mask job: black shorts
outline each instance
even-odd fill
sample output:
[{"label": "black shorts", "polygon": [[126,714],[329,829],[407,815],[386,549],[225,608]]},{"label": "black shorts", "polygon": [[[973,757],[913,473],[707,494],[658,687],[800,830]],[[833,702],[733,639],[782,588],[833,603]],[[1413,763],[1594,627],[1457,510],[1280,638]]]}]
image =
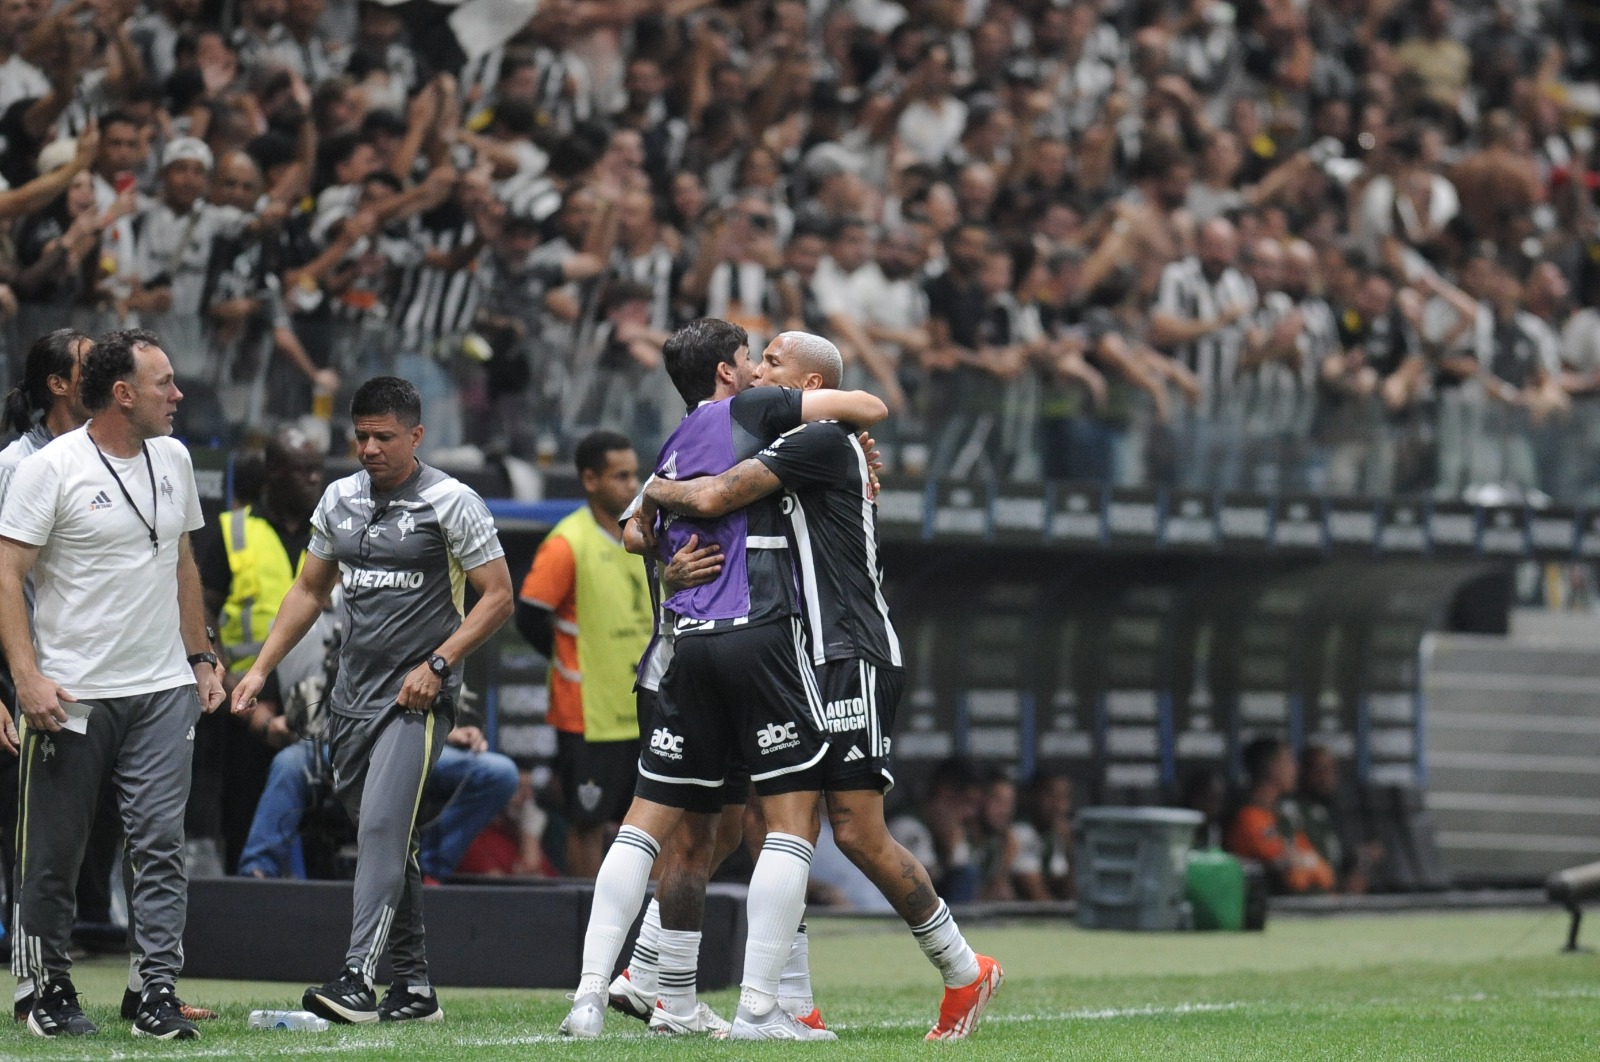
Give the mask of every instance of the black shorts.
[{"label": "black shorts", "polygon": [[679,635],[671,665],[661,681],[654,722],[641,741],[639,794],[647,799],[688,810],[707,805],[704,791],[697,800],[693,791],[721,790],[732,762],[741,761],[748,768],[751,784],[761,796],[821,789],[820,764],[830,744],[821,728],[821,700],[798,619],[783,621],[704,634]]},{"label": "black shorts", "polygon": [[[717,814],[725,807],[745,805],[748,801],[749,773],[738,756],[733,755],[725,768],[723,784],[719,789],[657,782],[641,774],[636,785],[636,796],[697,814]],[[662,724],[657,715],[658,697],[655,691],[640,689],[636,691],[640,734],[648,742]]]},{"label": "black shorts", "polygon": [[815,669],[824,700],[824,719],[832,743],[824,762],[824,789],[828,791],[873,790],[886,794],[895,784],[888,762],[897,706],[904,687],[904,671],[881,667],[860,659],[827,662]]},{"label": "black shorts", "polygon": [[575,828],[586,829],[605,824],[622,822],[630,806],[634,793],[639,742],[635,740],[589,743],[580,734],[558,731],[557,767],[569,818]]}]

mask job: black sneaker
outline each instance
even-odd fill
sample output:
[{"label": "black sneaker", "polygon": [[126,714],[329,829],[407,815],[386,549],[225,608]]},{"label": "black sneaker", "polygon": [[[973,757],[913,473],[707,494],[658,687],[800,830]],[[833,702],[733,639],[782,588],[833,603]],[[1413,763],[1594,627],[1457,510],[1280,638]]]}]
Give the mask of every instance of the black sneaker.
[{"label": "black sneaker", "polygon": [[181,1003],[170,986],[147,988],[139,1004],[133,1023],[132,1032],[135,1037],[147,1037],[163,1040],[196,1040],[200,1038],[200,1032],[196,1024],[184,1016]]},{"label": "black sneaker", "polygon": [[374,991],[359,971],[347,968],[340,977],[320,987],[308,988],[303,997],[303,1008],[332,1022],[343,1024],[355,1024],[375,1022],[379,1016]]},{"label": "black sneaker", "polygon": [[434,989],[427,989],[425,994],[399,982],[395,982],[390,986],[378,1007],[379,1020],[383,1022],[400,1021],[419,1021],[430,1022],[443,1020],[444,1012]]},{"label": "black sneaker", "polygon": [[42,993],[38,993],[27,1017],[28,1030],[35,1035],[43,1037],[97,1035],[98,1027],[85,1016],[79,1004],[76,991],[69,978],[61,977],[50,982]]},{"label": "black sneaker", "polygon": [[[141,1000],[140,994],[132,989],[125,989],[120,1009],[121,1019],[132,1022],[136,1019]],[[191,1022],[216,1019],[218,1016],[216,1012],[207,1008],[192,1006],[178,998],[178,1005],[183,1018]]]}]

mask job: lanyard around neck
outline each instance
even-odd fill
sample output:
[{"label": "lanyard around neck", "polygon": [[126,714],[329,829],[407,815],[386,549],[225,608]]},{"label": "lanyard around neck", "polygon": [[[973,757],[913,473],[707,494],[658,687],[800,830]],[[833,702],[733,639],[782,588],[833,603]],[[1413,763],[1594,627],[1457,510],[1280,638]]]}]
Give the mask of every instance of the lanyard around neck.
[{"label": "lanyard around neck", "polygon": [[148,532],[153,555],[159,555],[159,540],[155,522],[159,516],[156,485],[154,479],[152,462],[146,445],[141,442],[141,452],[144,457],[151,486],[152,508],[152,519],[147,522],[138,509],[124,483],[99,446],[90,436],[91,440],[102,463],[112,476],[130,508]]}]

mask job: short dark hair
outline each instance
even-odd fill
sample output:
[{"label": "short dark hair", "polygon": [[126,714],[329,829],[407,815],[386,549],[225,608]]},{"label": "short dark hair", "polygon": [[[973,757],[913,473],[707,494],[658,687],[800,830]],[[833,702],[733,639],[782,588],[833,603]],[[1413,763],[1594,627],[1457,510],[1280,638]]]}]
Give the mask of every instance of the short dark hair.
[{"label": "short dark hair", "polygon": [[115,124],[125,124],[130,125],[137,129],[142,128],[144,124],[131,114],[124,110],[114,109],[101,115],[99,121],[99,127],[104,130]]},{"label": "short dark hair", "polygon": [[928,777],[926,790],[929,795],[942,791],[962,791],[983,785],[986,780],[976,764],[962,756],[956,755],[937,763]]},{"label": "short dark hair", "polygon": [[359,135],[369,139],[384,135],[403,138],[408,130],[408,126],[404,117],[390,109],[378,109],[369,112],[364,116],[359,128]]},{"label": "short dark hair", "polygon": [[80,399],[84,407],[91,412],[103,411],[111,402],[115,382],[128,380],[135,372],[134,350],[143,345],[160,347],[160,339],[152,332],[140,328],[107,332],[99,338],[83,362],[80,378]]},{"label": "short dark hair", "polygon": [[707,317],[694,320],[675,331],[663,346],[663,357],[668,373],[684,402],[692,409],[715,392],[717,366],[724,363],[735,365],[738,350],[748,345],[748,334],[744,328],[724,320]]},{"label": "short dark hair", "polygon": [[70,328],[60,328],[41,336],[32,344],[26,359],[23,379],[5,397],[0,414],[0,428],[22,433],[32,430],[34,414],[47,413],[54,401],[48,382],[51,377],[70,380],[75,361],[72,351],[80,341],[91,339],[86,333]]},{"label": "short dark hair", "polygon": [[361,188],[365,189],[366,185],[374,183],[380,184],[398,194],[404,192],[404,185],[398,176],[386,170],[377,170],[367,176],[362,182]]},{"label": "short dark hair", "polygon": [[359,132],[346,132],[333,135],[322,141],[317,154],[317,166],[323,187],[335,181],[334,171],[339,166],[348,162],[362,145],[370,146],[371,142],[369,138]]},{"label": "short dark hair", "polygon": [[352,420],[368,417],[380,417],[392,414],[406,428],[413,428],[421,424],[422,406],[419,391],[409,380],[392,376],[379,376],[368,380],[359,387],[352,398],[351,409]]},{"label": "short dark hair", "polygon": [[537,128],[537,115],[533,105],[529,101],[515,98],[506,98],[496,102],[493,114],[493,124],[509,134],[520,136],[531,136]]},{"label": "short dark hair", "polygon": [[580,476],[585,472],[603,473],[608,463],[608,455],[619,450],[632,450],[633,446],[628,437],[612,430],[600,429],[589,434],[577,443],[574,458],[575,466]]},{"label": "short dark hair", "polygon": [[650,285],[638,280],[628,278],[612,282],[606,289],[601,304],[602,313],[610,313],[630,302],[652,302],[655,297],[655,291]]},{"label": "short dark hair", "polygon": [[1284,741],[1276,737],[1257,737],[1244,747],[1241,755],[1243,766],[1250,785],[1254,786],[1264,780],[1273,762],[1287,745]]}]

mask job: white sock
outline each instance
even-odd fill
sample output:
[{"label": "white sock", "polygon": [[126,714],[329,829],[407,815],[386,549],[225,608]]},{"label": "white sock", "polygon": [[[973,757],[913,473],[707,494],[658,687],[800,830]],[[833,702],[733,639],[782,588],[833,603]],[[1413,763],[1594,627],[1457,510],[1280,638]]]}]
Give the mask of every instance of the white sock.
[{"label": "white sock", "polygon": [[632,983],[644,995],[655,995],[658,987],[658,973],[661,961],[659,952],[661,928],[659,902],[653,897],[648,905],[630,960],[627,972]]},{"label": "white sock", "polygon": [[663,1007],[675,1016],[691,1016],[697,1007],[697,979],[698,957],[702,935],[700,931],[664,930],[660,931],[660,964],[658,998]]},{"label": "white sock", "polygon": [[659,853],[659,844],[644,831],[629,825],[622,825],[604,860],[596,878],[590,916],[583,946],[581,976],[576,995],[606,994],[623,941],[643,901],[651,868]]},{"label": "white sock", "polygon": [[752,874],[747,899],[748,934],[740,1006],[751,1017],[768,1014],[776,1004],[778,985],[791,948],[793,939],[804,914],[805,897],[813,846],[802,837],[779,833],[768,833]]},{"label": "white sock", "polygon": [[14,996],[14,1003],[20,1003],[24,1000],[34,995],[35,989],[34,980],[30,977],[19,977]]},{"label": "white sock", "polygon": [[980,976],[975,954],[964,938],[942,898],[935,913],[922,925],[911,929],[925,956],[940,970],[946,987],[959,988],[973,983]]},{"label": "white sock", "polygon": [[806,924],[802,921],[791,943],[788,959],[782,971],[777,994],[779,1003],[786,1012],[796,1017],[803,1016],[815,1008],[809,966],[809,944]]},{"label": "white sock", "polygon": [[434,994],[431,984],[425,983],[421,984],[410,984],[406,986],[409,992],[414,995],[425,997],[430,997]]},{"label": "white sock", "polygon": [[131,952],[130,957],[127,984],[128,989],[136,994],[141,994],[143,985],[140,969],[143,959],[143,955]]}]

